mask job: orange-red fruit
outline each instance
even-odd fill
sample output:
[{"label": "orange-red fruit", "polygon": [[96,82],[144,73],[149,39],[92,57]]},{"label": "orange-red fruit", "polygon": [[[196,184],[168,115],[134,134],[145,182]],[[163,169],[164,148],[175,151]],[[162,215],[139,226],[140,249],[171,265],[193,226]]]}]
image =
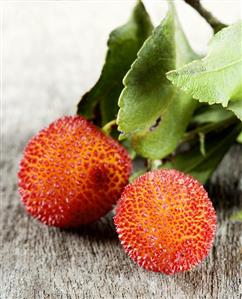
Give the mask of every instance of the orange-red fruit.
[{"label": "orange-red fruit", "polygon": [[73,117],[69,116],[57,120],[48,127],[42,130],[34,137],[29,142],[25,149],[23,158],[20,163],[19,180],[19,192],[28,212],[33,216],[46,224],[61,227],[75,227],[95,221],[112,209],[113,204],[115,204],[128,180],[131,170],[131,162],[127,151],[118,143],[103,133],[96,127],[82,117],[78,116]]},{"label": "orange-red fruit", "polygon": [[202,261],[208,254],[213,242],[216,226],[216,214],[211,202],[208,197],[207,193],[201,184],[192,177],[175,170],[156,170],[145,174],[137,179],[125,188],[119,201],[116,210],[115,223],[119,237],[124,248],[131,258],[141,266],[148,270],[170,274],[188,270]]}]

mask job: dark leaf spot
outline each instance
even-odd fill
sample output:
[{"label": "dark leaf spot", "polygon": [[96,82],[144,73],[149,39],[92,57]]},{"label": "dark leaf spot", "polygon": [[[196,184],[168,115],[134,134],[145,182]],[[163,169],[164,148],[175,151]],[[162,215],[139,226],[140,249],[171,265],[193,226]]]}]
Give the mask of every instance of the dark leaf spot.
[{"label": "dark leaf spot", "polygon": [[159,125],[161,121],[161,116],[157,118],[155,122],[149,129],[150,132],[151,130],[151,132],[155,130]]}]

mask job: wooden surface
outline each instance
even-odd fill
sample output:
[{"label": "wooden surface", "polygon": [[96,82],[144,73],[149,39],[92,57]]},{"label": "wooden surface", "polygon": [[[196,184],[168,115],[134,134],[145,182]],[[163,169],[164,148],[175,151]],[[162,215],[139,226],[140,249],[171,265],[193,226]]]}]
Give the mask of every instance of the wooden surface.
[{"label": "wooden surface", "polygon": [[[173,276],[166,276],[146,271],[138,267],[126,256],[119,243],[114,228],[111,213],[99,222],[76,231],[64,231],[43,225],[27,215],[19,200],[16,175],[19,160],[24,146],[31,136],[42,127],[61,115],[74,112],[79,95],[96,79],[104,55],[106,34],[110,28],[103,29],[105,34],[98,36],[98,27],[105,14],[98,15],[98,10],[87,11],[86,14],[97,14],[96,25],[90,29],[95,36],[95,41],[100,47],[93,47],[94,39],[86,37],[86,47],[78,37],[87,23],[79,19],[80,12],[74,7],[67,12],[63,9],[32,7],[27,6],[20,9],[15,7],[7,8],[4,13],[4,22],[3,113],[3,122],[2,137],[3,153],[1,161],[2,187],[0,229],[1,258],[0,299],[82,298],[89,299],[149,298],[188,299],[211,298],[226,299],[241,298],[241,238],[242,224],[230,222],[229,215],[242,205],[242,148],[236,145],[224,159],[208,188],[217,211],[218,223],[215,245],[206,261],[193,271]],[[107,14],[107,22],[111,28],[123,21],[118,19],[117,23]],[[121,5],[117,10],[122,11]],[[127,15],[123,9],[123,16]]]}]

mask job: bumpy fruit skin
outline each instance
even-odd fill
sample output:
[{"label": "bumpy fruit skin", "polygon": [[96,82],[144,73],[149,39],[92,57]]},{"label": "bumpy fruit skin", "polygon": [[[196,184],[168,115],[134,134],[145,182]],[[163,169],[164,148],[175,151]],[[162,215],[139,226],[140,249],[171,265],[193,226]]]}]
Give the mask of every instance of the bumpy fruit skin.
[{"label": "bumpy fruit skin", "polygon": [[186,271],[198,264],[207,256],[209,251],[212,246],[216,228],[216,214],[211,202],[208,197],[207,193],[201,184],[192,177],[175,170],[156,170],[145,174],[126,187],[117,205],[116,214],[114,220],[121,243],[131,258],[141,266],[148,270],[170,274]]},{"label": "bumpy fruit skin", "polygon": [[42,130],[34,137],[30,140],[24,151],[24,156],[20,164],[20,169],[18,174],[19,180],[19,191],[23,203],[30,214],[46,224],[64,228],[75,227],[95,221],[112,209],[113,204],[118,200],[123,189],[127,183],[131,170],[131,160],[125,148],[111,138],[105,135],[96,127],[81,116],[66,116],[52,123],[49,127]]}]

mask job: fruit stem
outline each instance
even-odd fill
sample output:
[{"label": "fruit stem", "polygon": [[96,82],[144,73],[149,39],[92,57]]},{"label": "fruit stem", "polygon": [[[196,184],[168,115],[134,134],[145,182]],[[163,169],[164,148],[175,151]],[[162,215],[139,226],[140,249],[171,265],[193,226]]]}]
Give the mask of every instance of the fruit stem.
[{"label": "fruit stem", "polygon": [[102,130],[106,135],[110,135],[112,128],[117,125],[116,123],[116,119],[115,119],[113,120],[112,120],[104,125],[102,128]]},{"label": "fruit stem", "polygon": [[224,24],[217,19],[207,10],[201,5],[200,0],[184,0],[184,1],[195,9],[209,24],[213,29],[214,31],[214,33],[216,33],[222,29],[228,25],[226,25]]},{"label": "fruit stem", "polygon": [[161,160],[155,160],[147,159],[147,169],[148,171],[157,169],[161,166],[162,162]]}]

